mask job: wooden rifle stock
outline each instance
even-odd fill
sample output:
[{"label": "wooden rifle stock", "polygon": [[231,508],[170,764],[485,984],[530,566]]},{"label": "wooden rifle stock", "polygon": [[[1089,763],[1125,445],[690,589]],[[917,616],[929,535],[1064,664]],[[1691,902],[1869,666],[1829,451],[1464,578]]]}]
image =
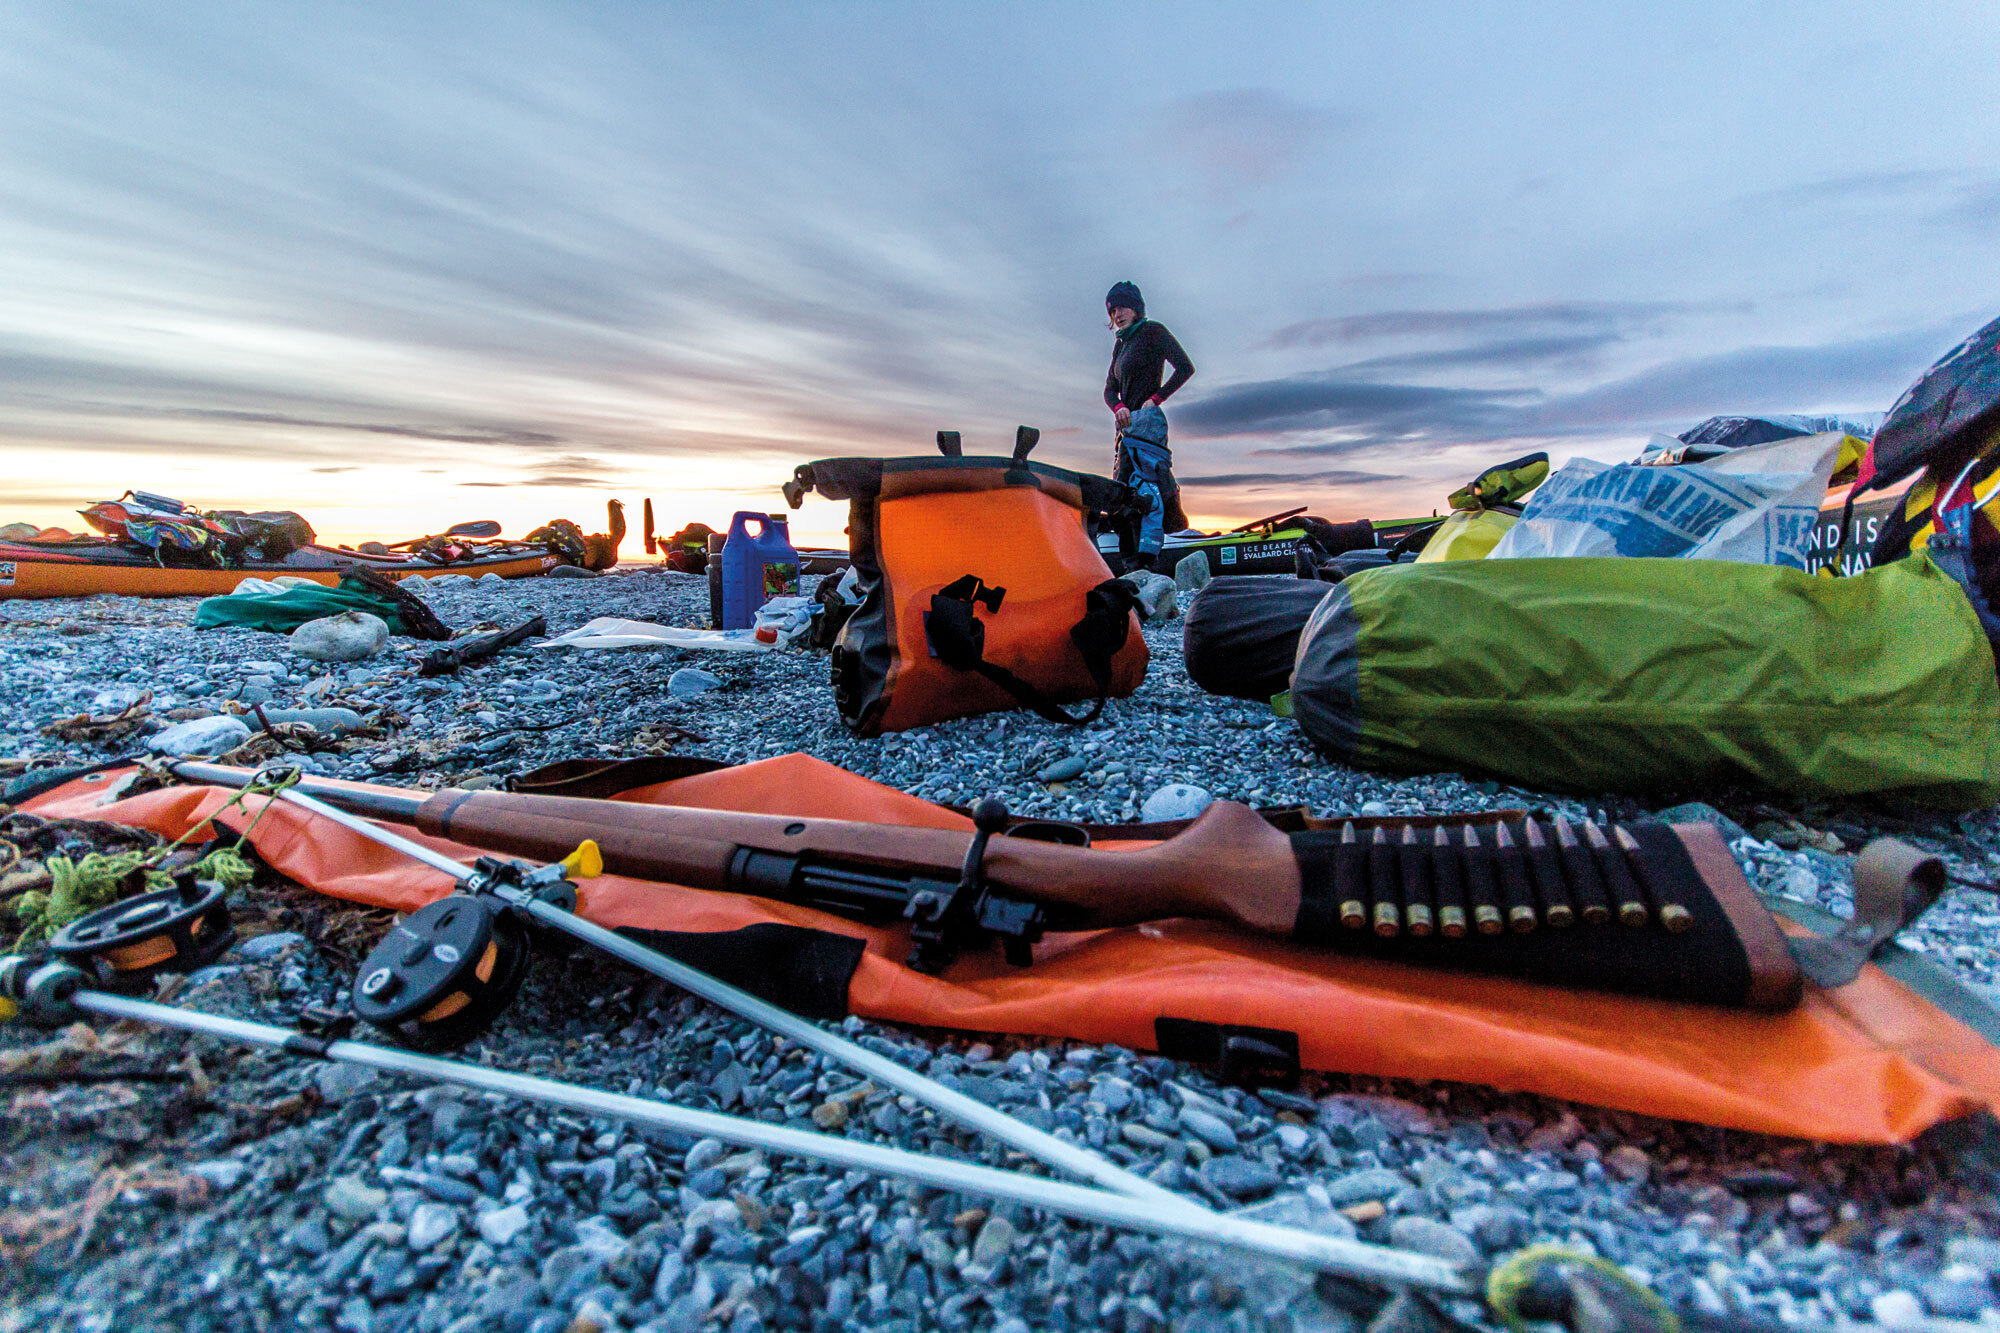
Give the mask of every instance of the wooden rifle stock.
[{"label": "wooden rifle stock", "polygon": [[[594,839],[611,872],[719,891],[742,890],[736,868],[742,850],[915,872],[935,881],[957,881],[974,835],[968,832],[559,797],[452,790],[426,800],[414,820],[423,831],[470,844],[543,860],[560,860],[585,839]],[[1151,848],[1128,852],[1096,851],[1020,837],[995,837],[987,844],[982,862],[986,883],[1023,898],[1061,907],[1077,926],[1111,926],[1178,917],[1220,920],[1271,933],[1289,933],[1298,914],[1301,875],[1289,839],[1245,805],[1217,801],[1180,834]]]},{"label": "wooden rifle stock", "polygon": [[[1434,884],[1451,890],[1437,901],[1458,910],[1461,890],[1476,912],[1495,915],[1494,862],[1499,862],[1512,899],[1601,907],[1604,896],[1622,902],[1640,884],[1680,916],[1675,922],[1618,926],[1608,911],[1588,911],[1568,929],[1382,933],[1353,927],[1359,843],[1352,828],[1283,832],[1245,805],[1217,801],[1176,835],[1132,852],[1093,850],[1007,829],[1005,809],[982,801],[973,832],[553,796],[450,789],[429,797],[309,778],[301,788],[335,805],[486,849],[553,862],[594,840],[611,872],[706,890],[752,894],[875,921],[910,920],[913,967],[938,972],[964,948],[999,940],[1014,963],[1027,963],[1042,932],[1190,918],[1227,923],[1311,947],[1394,962],[1515,977],[1550,984],[1766,1010],[1789,1009],[1802,995],[1802,973],[1774,919],[1749,886],[1720,834],[1709,825],[1616,825],[1610,838],[1587,820],[1580,840],[1565,827],[1508,835],[1500,816],[1472,816],[1463,840],[1401,838],[1401,821],[1362,819],[1372,837],[1397,824],[1396,854],[1368,861],[1384,878],[1367,889],[1377,903],[1430,902]],[[249,772],[181,762],[173,770],[192,780],[243,783]],[[1534,841],[1579,854],[1531,857]]]}]

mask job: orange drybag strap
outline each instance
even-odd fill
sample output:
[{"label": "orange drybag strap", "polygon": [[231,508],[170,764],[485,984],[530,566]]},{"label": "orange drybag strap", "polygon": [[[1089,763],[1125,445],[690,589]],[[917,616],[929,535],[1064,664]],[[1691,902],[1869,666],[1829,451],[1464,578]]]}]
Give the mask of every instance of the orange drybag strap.
[{"label": "orange drybag strap", "polygon": [[1046,720],[1065,725],[1084,726],[1098,718],[1110,691],[1113,659],[1129,638],[1132,612],[1138,604],[1135,589],[1117,579],[1107,580],[1086,593],[1086,612],[1069,633],[1095,685],[1097,698],[1081,718],[1068,714],[1042,691],[984,657],[984,626],[974,611],[982,602],[990,614],[999,614],[1006,589],[985,586],[977,576],[968,573],[933,594],[925,620],[926,635],[939,661],[954,669],[977,672]]}]

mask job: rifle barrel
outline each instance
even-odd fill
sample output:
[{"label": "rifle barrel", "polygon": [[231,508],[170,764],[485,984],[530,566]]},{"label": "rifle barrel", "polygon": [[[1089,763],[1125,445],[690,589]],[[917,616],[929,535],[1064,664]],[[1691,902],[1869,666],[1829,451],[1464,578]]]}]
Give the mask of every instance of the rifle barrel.
[{"label": "rifle barrel", "polygon": [[[359,787],[336,781],[304,777],[296,785],[296,789],[344,811],[399,823],[415,824],[420,810],[431,793],[405,795],[371,787]],[[191,781],[240,788],[259,776],[255,770],[191,761],[169,763],[168,770],[177,776]]]}]

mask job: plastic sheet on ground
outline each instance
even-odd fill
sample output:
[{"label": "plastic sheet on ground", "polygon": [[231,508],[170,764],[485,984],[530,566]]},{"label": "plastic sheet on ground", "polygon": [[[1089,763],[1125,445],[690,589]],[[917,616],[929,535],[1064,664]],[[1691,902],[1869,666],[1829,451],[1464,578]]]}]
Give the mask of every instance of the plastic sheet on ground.
[{"label": "plastic sheet on ground", "polygon": [[777,648],[777,643],[758,642],[751,629],[727,630],[707,630],[611,617],[598,617],[576,629],[531,645],[537,649],[570,648],[589,650],[620,648],[666,648],[699,649],[734,652],[766,652]]}]

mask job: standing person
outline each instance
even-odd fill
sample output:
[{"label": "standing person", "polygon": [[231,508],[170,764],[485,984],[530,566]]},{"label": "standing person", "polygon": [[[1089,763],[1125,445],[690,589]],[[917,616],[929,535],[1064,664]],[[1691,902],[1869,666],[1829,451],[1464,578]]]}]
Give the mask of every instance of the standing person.
[{"label": "standing person", "polygon": [[[1121,280],[1107,292],[1106,305],[1110,326],[1117,333],[1103,398],[1114,417],[1118,438],[1114,461],[1114,479],[1151,493],[1156,505],[1142,525],[1139,555],[1148,564],[1160,551],[1166,531],[1179,531],[1188,525],[1174,477],[1163,402],[1191,378],[1195,368],[1183,348],[1165,326],[1146,317],[1144,299],[1137,285]],[[1169,362],[1174,367],[1171,378],[1162,378]]]}]

